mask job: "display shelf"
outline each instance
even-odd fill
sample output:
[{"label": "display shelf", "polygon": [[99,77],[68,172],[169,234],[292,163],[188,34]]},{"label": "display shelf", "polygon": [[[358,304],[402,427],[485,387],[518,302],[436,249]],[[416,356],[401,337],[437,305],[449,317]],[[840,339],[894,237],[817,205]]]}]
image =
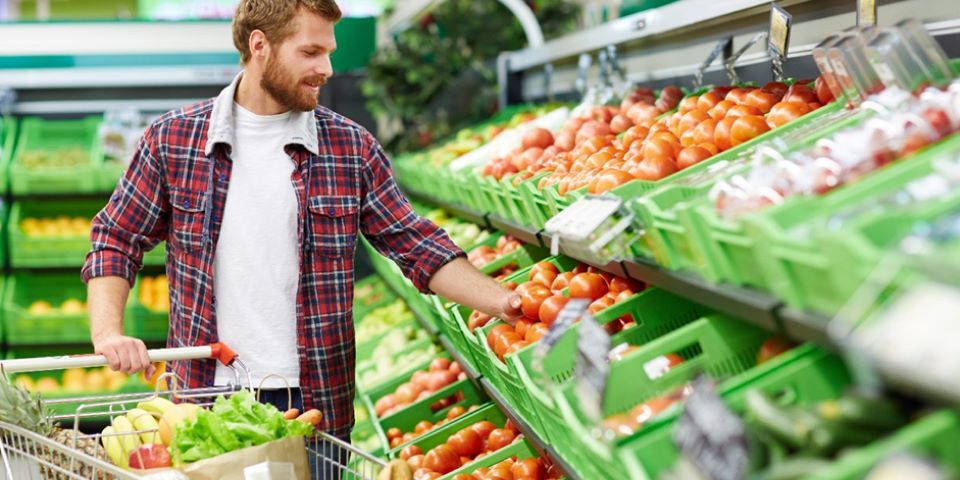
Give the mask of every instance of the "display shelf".
[{"label": "display shelf", "polygon": [[517,238],[523,242],[535,245],[549,247],[549,245],[544,244],[540,237],[539,232],[533,230],[517,224],[511,221],[490,215],[485,218],[487,218],[489,227],[509,234]]},{"label": "display shelf", "polygon": [[809,312],[802,312],[786,307],[779,310],[778,315],[781,320],[784,331],[788,336],[796,338],[805,338],[833,351],[838,351],[839,347],[834,339],[829,336],[827,332],[827,326],[832,319],[820,314]]}]

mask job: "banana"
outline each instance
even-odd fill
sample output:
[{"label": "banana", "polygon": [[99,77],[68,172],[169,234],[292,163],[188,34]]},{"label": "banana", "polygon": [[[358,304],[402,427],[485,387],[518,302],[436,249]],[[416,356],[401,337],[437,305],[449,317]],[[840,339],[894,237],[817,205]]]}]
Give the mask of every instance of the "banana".
[{"label": "banana", "polygon": [[149,413],[157,419],[161,418],[166,410],[174,406],[174,403],[162,397],[158,397],[146,402],[141,402],[136,406],[140,409],[144,410]]},{"label": "banana", "polygon": [[139,408],[135,408],[126,413],[127,418],[133,426],[136,431],[140,432],[139,435],[142,444],[157,444],[161,443],[159,435],[159,425],[156,419],[147,411]]},{"label": "banana", "polygon": [[114,418],[112,422],[113,432],[117,434],[123,451],[123,455],[126,456],[140,445],[140,438],[135,432],[133,425],[126,416],[121,415]]},{"label": "banana", "polygon": [[128,457],[124,453],[123,448],[121,444],[120,437],[116,436],[112,426],[107,426],[102,432],[101,441],[105,451],[110,459],[114,464],[123,468],[127,468],[128,462]]}]

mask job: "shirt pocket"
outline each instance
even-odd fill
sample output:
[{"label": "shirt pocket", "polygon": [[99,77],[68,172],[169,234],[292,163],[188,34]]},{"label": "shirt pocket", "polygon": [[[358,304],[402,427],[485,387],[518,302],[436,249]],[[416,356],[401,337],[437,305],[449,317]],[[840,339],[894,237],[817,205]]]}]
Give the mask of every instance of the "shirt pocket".
[{"label": "shirt pocket", "polygon": [[172,209],[171,217],[172,241],[175,248],[185,251],[195,251],[203,247],[204,227],[204,219],[207,196],[204,192],[182,188],[170,188],[170,202]]},{"label": "shirt pocket", "polygon": [[353,255],[357,238],[359,199],[354,196],[316,195],[310,197],[308,205],[312,227],[310,234],[310,240],[316,252],[325,257],[339,258]]}]

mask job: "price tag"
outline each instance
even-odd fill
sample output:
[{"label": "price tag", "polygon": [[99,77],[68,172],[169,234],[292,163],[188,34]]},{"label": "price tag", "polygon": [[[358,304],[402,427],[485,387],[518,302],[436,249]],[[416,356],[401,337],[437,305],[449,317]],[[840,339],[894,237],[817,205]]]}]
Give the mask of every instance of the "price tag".
[{"label": "price tag", "polygon": [[857,0],[857,26],[868,26],[877,25],[877,9],[876,0]]},{"label": "price tag", "polygon": [[610,365],[608,356],[611,340],[609,335],[606,331],[590,314],[585,314],[581,321],[577,346],[577,360],[575,366],[575,374],[577,379],[576,390],[582,409],[598,426],[602,420],[602,407]]},{"label": "price tag", "polygon": [[673,434],[673,439],[679,450],[710,480],[738,480],[743,478],[748,465],[747,440],[745,427],[742,419],[732,412],[715,392],[713,384],[705,377],[701,376],[693,382],[692,392],[685,404],[684,412],[677,421]]},{"label": "price tag", "polygon": [[565,240],[575,242],[584,241],[612,215],[618,211],[622,200],[616,197],[587,197],[579,200],[546,222],[544,230],[553,237],[551,251],[553,255],[559,254],[559,242],[561,236]]},{"label": "price tag", "polygon": [[720,40],[702,64],[700,65],[695,73],[694,84],[694,90],[699,89],[702,85],[702,78],[707,68],[723,53],[724,61],[731,56],[732,52],[733,37],[731,36]]},{"label": "price tag", "polygon": [[556,319],[550,326],[546,334],[536,343],[534,353],[534,367],[543,372],[542,361],[574,323],[576,323],[586,312],[590,302],[585,299],[571,299],[558,314]]},{"label": "price tag", "polygon": [[782,80],[783,76],[783,65],[786,60],[788,52],[790,36],[792,25],[792,16],[784,9],[774,2],[771,7],[770,26],[768,36],[768,48],[773,65],[774,76],[776,80]]}]

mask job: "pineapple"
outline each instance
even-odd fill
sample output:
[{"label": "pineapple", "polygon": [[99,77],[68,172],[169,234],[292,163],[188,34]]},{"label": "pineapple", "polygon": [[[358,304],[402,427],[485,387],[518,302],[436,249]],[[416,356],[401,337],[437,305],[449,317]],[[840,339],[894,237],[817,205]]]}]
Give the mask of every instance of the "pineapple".
[{"label": "pineapple", "polygon": [[[7,422],[51,439],[74,450],[79,450],[88,456],[107,461],[105,453],[93,438],[77,438],[77,431],[62,429],[51,420],[52,412],[45,408],[39,396],[11,383],[5,378],[0,378],[0,421]],[[77,467],[69,458],[58,453],[46,453],[42,462],[62,467],[68,471]],[[41,476],[45,479],[60,479],[68,477],[41,464]],[[91,479],[107,477],[102,471],[95,478],[92,467],[83,466],[80,472],[83,478]]]}]

